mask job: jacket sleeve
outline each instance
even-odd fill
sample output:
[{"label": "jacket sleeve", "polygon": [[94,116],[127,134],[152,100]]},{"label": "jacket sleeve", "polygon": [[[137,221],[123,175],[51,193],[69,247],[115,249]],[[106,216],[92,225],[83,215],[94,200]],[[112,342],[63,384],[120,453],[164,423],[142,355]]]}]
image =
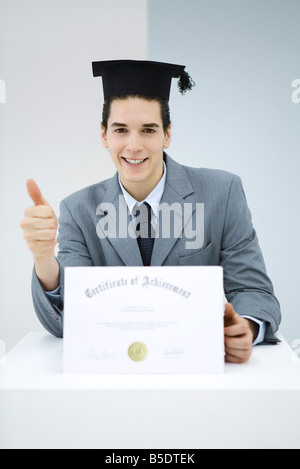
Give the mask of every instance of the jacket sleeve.
[{"label": "jacket sleeve", "polygon": [[47,331],[59,338],[63,338],[63,317],[64,279],[64,268],[67,266],[92,266],[92,261],[89,254],[85,239],[81,230],[75,221],[67,204],[63,201],[60,205],[59,232],[58,236],[59,252],[57,259],[60,269],[60,297],[59,302],[52,302],[46,294],[41,285],[36,275],[35,270],[33,270],[32,283],[32,295],[34,307],[38,318]]},{"label": "jacket sleeve", "polygon": [[265,337],[265,343],[277,343],[278,340],[275,335],[281,321],[280,305],[274,294],[273,284],[267,274],[265,263],[258,241],[257,235],[252,223],[251,213],[248,207],[241,180],[238,176],[234,176],[229,193],[222,240],[221,257],[221,264],[224,269],[224,285],[226,297],[240,315],[247,315],[266,322],[267,326]]},{"label": "jacket sleeve", "polygon": [[37,277],[34,269],[33,268],[32,281],[32,295],[34,308],[38,318],[46,330],[56,337],[62,338],[63,334],[63,313],[61,305],[61,300],[59,306],[52,304],[50,300],[45,293]]}]

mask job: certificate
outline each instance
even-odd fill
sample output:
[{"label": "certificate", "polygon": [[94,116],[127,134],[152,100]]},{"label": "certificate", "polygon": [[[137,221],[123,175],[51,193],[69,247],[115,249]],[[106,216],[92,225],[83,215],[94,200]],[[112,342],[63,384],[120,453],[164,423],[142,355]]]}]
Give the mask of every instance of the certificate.
[{"label": "certificate", "polygon": [[72,267],[65,269],[64,351],[64,373],[130,374],[185,374],[220,373],[224,372],[224,306],[223,269],[219,267],[188,266],[186,267]]}]

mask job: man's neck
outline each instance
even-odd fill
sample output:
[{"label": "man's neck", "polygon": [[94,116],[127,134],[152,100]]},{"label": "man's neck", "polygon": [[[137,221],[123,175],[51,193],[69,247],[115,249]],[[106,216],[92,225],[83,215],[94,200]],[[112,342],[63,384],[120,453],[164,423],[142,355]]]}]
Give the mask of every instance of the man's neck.
[{"label": "man's neck", "polygon": [[162,178],[164,174],[164,165],[160,174],[160,176],[150,181],[144,181],[140,183],[129,183],[126,181],[121,180],[121,182],[125,190],[138,202],[144,201],[152,192],[158,184]]}]

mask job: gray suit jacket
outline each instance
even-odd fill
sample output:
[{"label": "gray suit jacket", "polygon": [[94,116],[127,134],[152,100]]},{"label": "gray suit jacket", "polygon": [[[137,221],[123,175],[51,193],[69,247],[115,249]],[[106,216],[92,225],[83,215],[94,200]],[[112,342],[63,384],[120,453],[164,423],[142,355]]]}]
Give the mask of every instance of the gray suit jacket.
[{"label": "gray suit jacket", "polygon": [[[224,285],[226,298],[239,314],[252,316],[267,322],[266,343],[277,343],[274,334],[277,330],[281,320],[280,306],[274,295],[272,284],[267,274],[263,258],[252,222],[240,178],[226,171],[190,168],[180,165],[166,155],[167,177],[162,203],[174,204],[175,212],[186,204],[204,203],[204,243],[201,248],[187,249],[186,238],[183,230],[180,236],[174,236],[171,229],[171,237],[160,237],[155,240],[151,266],[221,265],[224,269]],[[120,186],[117,173],[114,178],[86,188],[68,197],[61,202],[58,239],[59,247],[58,261],[60,265],[61,285],[61,296],[59,304],[52,304],[43,290],[34,272],[32,284],[33,302],[38,317],[45,328],[57,337],[63,337],[63,304],[64,266],[143,266],[137,240],[131,237],[123,238],[115,235],[119,230],[119,220],[112,233],[107,222],[108,231],[99,237],[99,221],[105,217],[113,222],[114,212],[118,214],[122,202]],[[106,203],[106,210],[102,211],[96,208],[102,203]]]}]

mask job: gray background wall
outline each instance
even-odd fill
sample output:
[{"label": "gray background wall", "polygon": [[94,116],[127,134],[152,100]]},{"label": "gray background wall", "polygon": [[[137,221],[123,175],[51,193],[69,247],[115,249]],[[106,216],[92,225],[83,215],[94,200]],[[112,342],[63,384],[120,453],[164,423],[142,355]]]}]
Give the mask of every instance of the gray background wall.
[{"label": "gray background wall", "polygon": [[115,58],[151,59],[186,64],[197,85],[193,92],[182,98],[174,87],[171,98],[173,129],[173,142],[169,152],[178,161],[189,165],[224,169],[239,174],[242,178],[269,272],[282,307],[284,316],[282,331],[290,343],[300,337],[300,315],[298,298],[300,257],[298,243],[300,231],[299,212],[299,139],[300,105],[292,102],[292,82],[300,77],[300,0],[147,0],[111,0],[0,0],[0,79],[6,83],[6,104],[0,103],[0,194],[1,214],[0,337],[9,349],[28,332],[42,329],[33,312],[30,291],[32,258],[26,247],[19,225],[24,210],[30,202],[25,189],[26,178],[34,177],[40,185],[46,197],[56,211],[62,198],[75,190],[111,176],[114,168],[107,153],[101,146],[99,130],[102,103],[101,80],[92,79],[91,61]]},{"label": "gray background wall", "polygon": [[292,101],[293,91],[300,102],[300,95],[292,86],[293,81],[300,78],[300,0],[295,0],[170,0],[149,0],[149,58],[186,65],[197,86],[194,90],[183,97],[173,88],[171,100],[171,115],[173,122],[173,142],[169,152],[177,161],[191,166],[219,168],[241,175],[269,273],[282,306],[283,315],[282,332],[291,343],[300,336],[299,275],[300,255],[299,245],[300,235],[299,198],[300,154],[300,105]]}]

